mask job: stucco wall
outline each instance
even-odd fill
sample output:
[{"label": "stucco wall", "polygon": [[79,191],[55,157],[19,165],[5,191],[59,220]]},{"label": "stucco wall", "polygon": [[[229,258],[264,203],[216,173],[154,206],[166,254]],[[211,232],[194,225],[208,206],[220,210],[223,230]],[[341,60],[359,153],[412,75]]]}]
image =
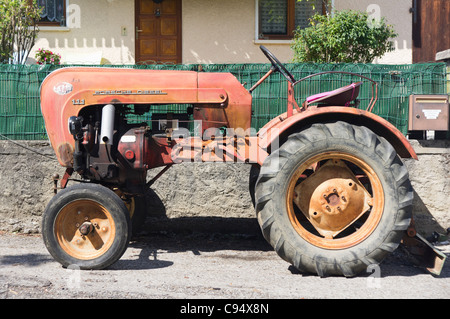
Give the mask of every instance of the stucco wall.
[{"label": "stucco wall", "polygon": [[[126,0],[99,0],[93,1],[83,0],[69,1],[67,20],[69,27],[42,27],[30,58],[34,58],[36,50],[40,48],[50,49],[62,55],[62,63],[81,63],[92,60],[97,60],[99,56],[104,59],[102,63],[125,64],[134,64],[134,33],[135,24],[134,19],[134,1]],[[126,35],[122,35],[122,28],[126,27]]]},{"label": "stucco wall", "polygon": [[408,64],[412,63],[412,15],[409,11],[412,5],[412,0],[376,0],[335,0],[335,9],[339,10],[352,9],[352,10],[367,11],[372,18],[383,17],[387,18],[387,22],[393,26],[398,36],[394,41],[395,51],[387,53],[384,57],[375,61],[375,63],[386,64]]},{"label": "stucco wall", "polygon": [[[235,0],[221,1],[199,0],[183,0],[183,63],[258,63],[267,61],[258,48],[261,43],[270,49],[282,62],[291,62],[293,55],[289,41],[255,41],[256,0]],[[384,57],[373,62],[383,64],[407,64],[412,63],[412,16],[409,10],[411,6],[411,0],[379,0],[375,2],[371,0],[333,0],[335,10],[345,10],[350,9],[368,12],[372,18],[386,17],[388,23],[392,25],[399,36],[394,41],[395,51],[387,53]]]},{"label": "stucco wall", "polygon": [[[254,42],[255,36],[255,0],[229,0],[225,1],[193,0],[183,0],[183,63],[266,63],[267,60],[260,50],[258,44]],[[267,47],[283,62],[288,62],[292,60],[293,55],[289,44],[272,44],[267,42],[262,43]]]},{"label": "stucco wall", "polygon": [[[259,49],[259,44],[264,44],[283,62],[291,62],[293,54],[288,41],[275,42],[267,41],[263,42],[255,41],[256,0],[182,0],[182,63],[258,63],[267,61]],[[68,27],[62,28],[42,28],[38,40],[30,57],[33,58],[35,50],[42,48],[50,49],[62,54],[62,61],[71,63],[98,60],[100,54],[104,63],[121,64],[133,64],[135,60],[135,37],[134,0],[69,0]],[[375,62],[379,63],[398,64],[412,63],[412,16],[409,12],[411,0],[378,0],[375,5],[373,0],[333,0],[335,8],[339,10],[345,9],[368,10],[373,17],[386,16],[389,23],[393,24],[399,36],[395,41],[396,51],[390,53]],[[122,35],[123,27],[127,31]]]}]

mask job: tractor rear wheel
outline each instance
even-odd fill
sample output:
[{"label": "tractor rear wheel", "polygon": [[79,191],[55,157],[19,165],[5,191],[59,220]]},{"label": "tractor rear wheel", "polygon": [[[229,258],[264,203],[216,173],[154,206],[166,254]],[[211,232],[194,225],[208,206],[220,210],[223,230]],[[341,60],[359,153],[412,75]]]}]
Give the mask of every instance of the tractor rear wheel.
[{"label": "tractor rear wheel", "polygon": [[410,223],[413,194],[407,170],[391,145],[383,138],[364,127],[338,122],[329,124],[316,124],[299,133],[291,135],[283,145],[269,156],[263,164],[257,181],[255,194],[257,216],[264,236],[281,257],[303,272],[315,273],[321,276],[336,275],[354,276],[366,269],[370,265],[379,264],[386,256],[397,248],[405,231]]},{"label": "tractor rear wheel", "polygon": [[120,259],[127,247],[131,236],[131,224],[128,210],[121,198],[108,188],[99,185],[86,183],[72,186],[61,191],[51,199],[44,212],[42,224],[42,233],[45,245],[52,256],[65,267],[76,265],[81,269],[103,269]]},{"label": "tractor rear wheel", "polygon": [[255,186],[261,169],[259,165],[252,165],[250,170],[249,177],[249,192],[253,206],[255,206]]}]

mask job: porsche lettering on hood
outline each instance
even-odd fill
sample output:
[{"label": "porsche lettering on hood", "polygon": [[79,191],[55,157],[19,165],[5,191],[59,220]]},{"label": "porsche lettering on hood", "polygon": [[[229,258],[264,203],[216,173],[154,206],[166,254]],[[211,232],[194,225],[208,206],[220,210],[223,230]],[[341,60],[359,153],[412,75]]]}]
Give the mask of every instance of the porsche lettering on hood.
[{"label": "porsche lettering on hood", "polygon": [[101,95],[167,95],[167,93],[162,91],[163,90],[96,90],[94,94],[93,93],[94,96]]}]

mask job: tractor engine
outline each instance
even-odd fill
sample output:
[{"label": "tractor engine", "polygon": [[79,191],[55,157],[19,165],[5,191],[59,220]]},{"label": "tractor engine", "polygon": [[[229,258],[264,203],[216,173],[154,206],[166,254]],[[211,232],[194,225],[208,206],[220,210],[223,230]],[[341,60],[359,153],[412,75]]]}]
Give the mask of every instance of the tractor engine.
[{"label": "tractor engine", "polygon": [[[231,73],[210,73],[187,71],[117,69],[109,68],[81,68],[75,67],[57,70],[47,77],[41,87],[41,107],[46,126],[48,136],[60,164],[71,172],[75,171],[85,180],[97,183],[130,195],[144,193],[150,184],[146,182],[147,169],[164,166],[169,168],[174,162],[171,155],[173,147],[177,145],[176,136],[185,135],[188,130],[182,124],[192,120],[200,122],[203,130],[223,127],[249,129],[251,119],[251,95]],[[177,105],[177,113],[168,112],[156,113],[158,107]],[[142,123],[136,123],[136,117],[126,118],[129,114],[143,116]],[[71,173],[67,172],[66,182]]]},{"label": "tractor engine", "polygon": [[128,106],[107,104],[109,105],[87,108],[77,116],[69,117],[69,131],[75,139],[75,147],[73,155],[73,169],[85,179],[112,185],[120,185],[122,190],[127,193],[136,194],[145,192],[146,174],[148,169],[171,164],[171,149],[174,143],[167,134],[155,134],[147,123],[128,124],[125,114],[129,112]]}]

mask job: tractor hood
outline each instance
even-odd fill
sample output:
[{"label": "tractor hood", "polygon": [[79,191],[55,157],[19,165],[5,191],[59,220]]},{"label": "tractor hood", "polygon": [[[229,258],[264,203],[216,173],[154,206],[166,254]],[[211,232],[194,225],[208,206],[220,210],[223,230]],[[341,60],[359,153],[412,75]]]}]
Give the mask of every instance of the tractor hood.
[{"label": "tractor hood", "polygon": [[72,116],[78,116],[81,109],[94,105],[119,104],[196,104],[210,108],[194,111],[194,119],[201,119],[206,116],[210,122],[223,122],[226,127],[238,127],[246,129],[250,127],[251,113],[251,96],[231,73],[200,73],[192,71],[148,70],[84,67],[71,67],[57,70],[51,73],[42,83],[40,92],[41,102],[41,109],[44,119],[48,136],[59,161],[62,166],[71,167],[72,156],[74,148],[74,139],[68,130],[68,119]]}]

